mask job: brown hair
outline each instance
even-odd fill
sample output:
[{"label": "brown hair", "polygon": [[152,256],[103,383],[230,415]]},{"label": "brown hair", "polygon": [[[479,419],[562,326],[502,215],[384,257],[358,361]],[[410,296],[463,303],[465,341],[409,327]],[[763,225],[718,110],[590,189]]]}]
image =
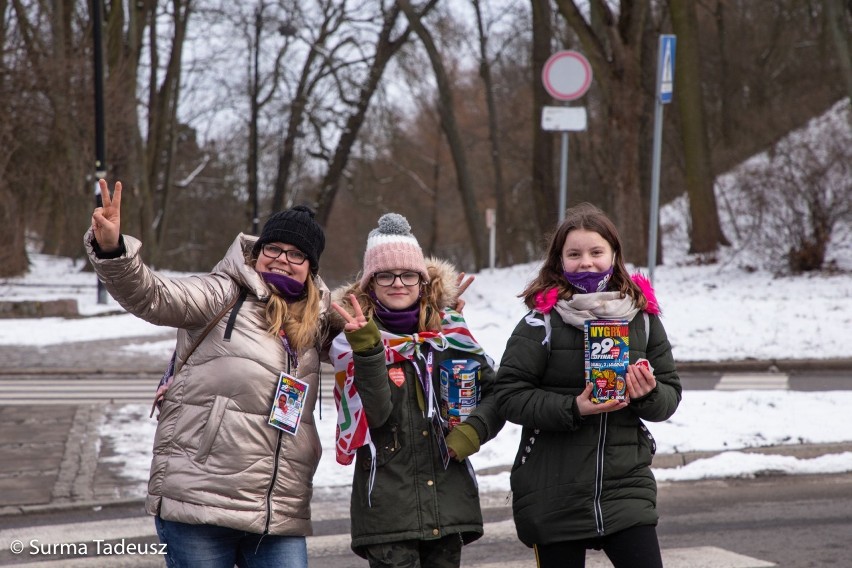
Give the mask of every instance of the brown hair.
[{"label": "brown hair", "polygon": [[567,210],[565,218],[550,237],[549,243],[544,262],[537,276],[519,296],[523,299],[529,309],[535,308],[535,299],[538,294],[552,288],[558,289],[560,299],[570,299],[576,291],[563,275],[562,252],[567,236],[571,231],[579,229],[595,232],[605,239],[612,247],[614,255],[612,279],[609,286],[609,291],[619,291],[622,296],[630,296],[640,310],[647,306],[647,301],[640,289],[631,279],[624,263],[621,243],[617,228],[604,212],[590,203],[582,203]]}]

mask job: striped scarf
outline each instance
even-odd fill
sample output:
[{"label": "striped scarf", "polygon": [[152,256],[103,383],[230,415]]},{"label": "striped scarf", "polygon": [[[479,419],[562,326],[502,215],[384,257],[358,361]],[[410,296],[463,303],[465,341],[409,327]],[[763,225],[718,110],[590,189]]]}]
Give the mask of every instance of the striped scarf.
[{"label": "striped scarf", "polygon": [[[368,444],[375,455],[361,399],[355,387],[353,353],[343,331],[332,342],[330,354],[335,373],[334,397],[338,413],[336,435],[336,460],[343,465],[351,464],[358,448]],[[426,344],[438,351],[454,349],[485,357],[489,365],[493,367],[494,363],[474,338],[461,314],[449,308],[442,313],[441,332],[424,332],[412,334],[395,334],[381,329],[382,342],[385,349],[385,359],[388,366],[404,361],[409,361],[417,365],[416,359],[425,359],[421,353],[421,345]],[[425,379],[431,381],[431,376]]]}]

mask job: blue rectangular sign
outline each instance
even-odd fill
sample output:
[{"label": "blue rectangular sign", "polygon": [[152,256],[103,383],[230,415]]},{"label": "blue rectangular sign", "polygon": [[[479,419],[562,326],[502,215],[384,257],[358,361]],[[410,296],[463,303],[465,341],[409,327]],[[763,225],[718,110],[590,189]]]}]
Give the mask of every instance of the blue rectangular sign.
[{"label": "blue rectangular sign", "polygon": [[661,35],[659,39],[658,81],[657,89],[659,101],[664,104],[670,103],[673,98],[676,35]]}]

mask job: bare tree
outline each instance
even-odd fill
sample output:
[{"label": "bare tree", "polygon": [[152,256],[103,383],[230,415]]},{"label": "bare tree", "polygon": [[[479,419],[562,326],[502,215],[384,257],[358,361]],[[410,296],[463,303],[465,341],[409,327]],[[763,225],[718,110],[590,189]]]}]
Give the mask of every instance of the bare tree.
[{"label": "bare tree", "polygon": [[535,205],[535,212],[540,230],[547,231],[554,226],[557,219],[556,195],[553,168],[554,145],[552,136],[539,127],[540,118],[545,104],[549,101],[549,97],[540,79],[545,63],[552,53],[551,44],[553,37],[552,17],[550,5],[550,0],[531,0],[533,33],[532,40],[532,70],[533,94],[532,117],[531,125],[533,130],[532,175],[532,194]]},{"label": "bare tree", "polygon": [[406,16],[413,30],[421,41],[428,55],[433,68],[438,88],[438,107],[441,117],[441,123],[451,151],[456,170],[457,183],[462,200],[472,250],[477,271],[485,266],[483,239],[486,233],[482,217],[477,205],[473,182],[469,170],[462,136],[456,120],[452,87],[440,54],[430,32],[423,24],[419,14],[413,8],[409,0],[397,0]]},{"label": "bare tree", "polygon": [[676,54],[677,64],[676,83],[676,102],[680,117],[681,137],[685,159],[686,186],[690,207],[690,253],[712,253],[721,245],[729,244],[721,229],[715,195],[709,142],[705,121],[699,50],[699,32],[694,3],[688,0],[669,0],[673,29],[679,39]]},{"label": "bare tree", "polygon": [[[326,224],[330,216],[330,212],[354,144],[357,139],[373,97],[379,85],[388,63],[409,38],[411,28],[407,27],[396,39],[392,38],[392,33],[397,21],[400,10],[399,5],[394,5],[384,12],[382,27],[377,37],[371,64],[368,70],[366,79],[362,84],[352,112],[348,117],[320,187],[317,199],[317,218],[320,223]],[[421,18],[433,8],[438,0],[430,0],[419,12]]]},{"label": "bare tree", "polygon": [[847,3],[844,10],[844,0],[823,0],[826,21],[835,49],[848,98],[852,102],[852,39],[850,39],[850,19],[852,19],[852,4]]},{"label": "bare tree", "polygon": [[591,0],[592,14],[598,15],[600,24],[587,19],[575,0],[556,0],[559,11],[578,38],[593,70],[598,93],[602,99],[603,129],[608,135],[599,142],[606,145],[606,153],[596,153],[596,159],[604,161],[598,165],[598,171],[604,175],[603,184],[611,193],[611,216],[621,232],[625,257],[638,264],[647,262],[647,207],[642,198],[640,182],[641,123],[648,96],[642,85],[642,66],[643,34],[649,7],[648,0],[620,0],[617,14],[605,0]]},{"label": "bare tree", "polygon": [[[150,262],[155,263],[159,253],[160,240],[167,231],[167,213],[171,199],[174,165],[171,161],[177,128],[177,113],[183,69],[182,62],[187,29],[194,6],[192,0],[163,0],[162,7],[157,0],[140,0],[125,6],[124,2],[112,1],[105,12],[107,35],[106,59],[108,68],[106,91],[109,97],[110,113],[107,117],[108,153],[109,172],[114,179],[121,179],[134,196],[123,208],[123,225],[128,231],[142,236]],[[147,104],[141,107],[137,103],[137,90],[140,84],[143,62],[148,68],[148,77],[144,84]],[[148,129],[143,133],[139,127],[140,115],[145,117]],[[167,54],[166,60],[161,62],[160,53]]]},{"label": "bare tree", "polygon": [[[479,0],[471,0],[474,10],[476,19],[479,48],[479,74],[483,82],[487,107],[489,139],[491,147],[491,161],[494,175],[493,190],[496,212],[496,222],[500,230],[508,233],[506,207],[503,191],[503,178],[500,147],[498,110],[495,95],[495,90],[488,50],[488,36],[483,21],[482,12]],[[503,263],[511,263],[511,256],[504,254]],[[505,246],[501,249],[507,252],[511,249]]]}]

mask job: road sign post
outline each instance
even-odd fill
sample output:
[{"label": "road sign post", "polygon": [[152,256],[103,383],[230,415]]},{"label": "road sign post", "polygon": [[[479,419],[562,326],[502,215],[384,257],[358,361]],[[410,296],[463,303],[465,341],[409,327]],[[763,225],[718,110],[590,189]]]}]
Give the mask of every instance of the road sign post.
[{"label": "road sign post", "polygon": [[659,215],[659,192],[663,105],[673,101],[676,36],[663,34],[659,37],[657,74],[654,121],[653,155],[652,160],[652,182],[649,218],[648,263],[649,279],[653,282],[654,272],[656,261]]},{"label": "road sign post", "polygon": [[[570,101],[582,97],[590,87],[592,79],[591,65],[580,52],[566,50],[555,53],[546,61],[542,73],[542,81],[546,91],[557,100]],[[544,107],[542,114],[542,126],[543,130],[561,131],[559,202],[558,219],[560,223],[564,218],[567,205],[568,147],[568,131],[586,130],[586,108],[560,107]]]}]

